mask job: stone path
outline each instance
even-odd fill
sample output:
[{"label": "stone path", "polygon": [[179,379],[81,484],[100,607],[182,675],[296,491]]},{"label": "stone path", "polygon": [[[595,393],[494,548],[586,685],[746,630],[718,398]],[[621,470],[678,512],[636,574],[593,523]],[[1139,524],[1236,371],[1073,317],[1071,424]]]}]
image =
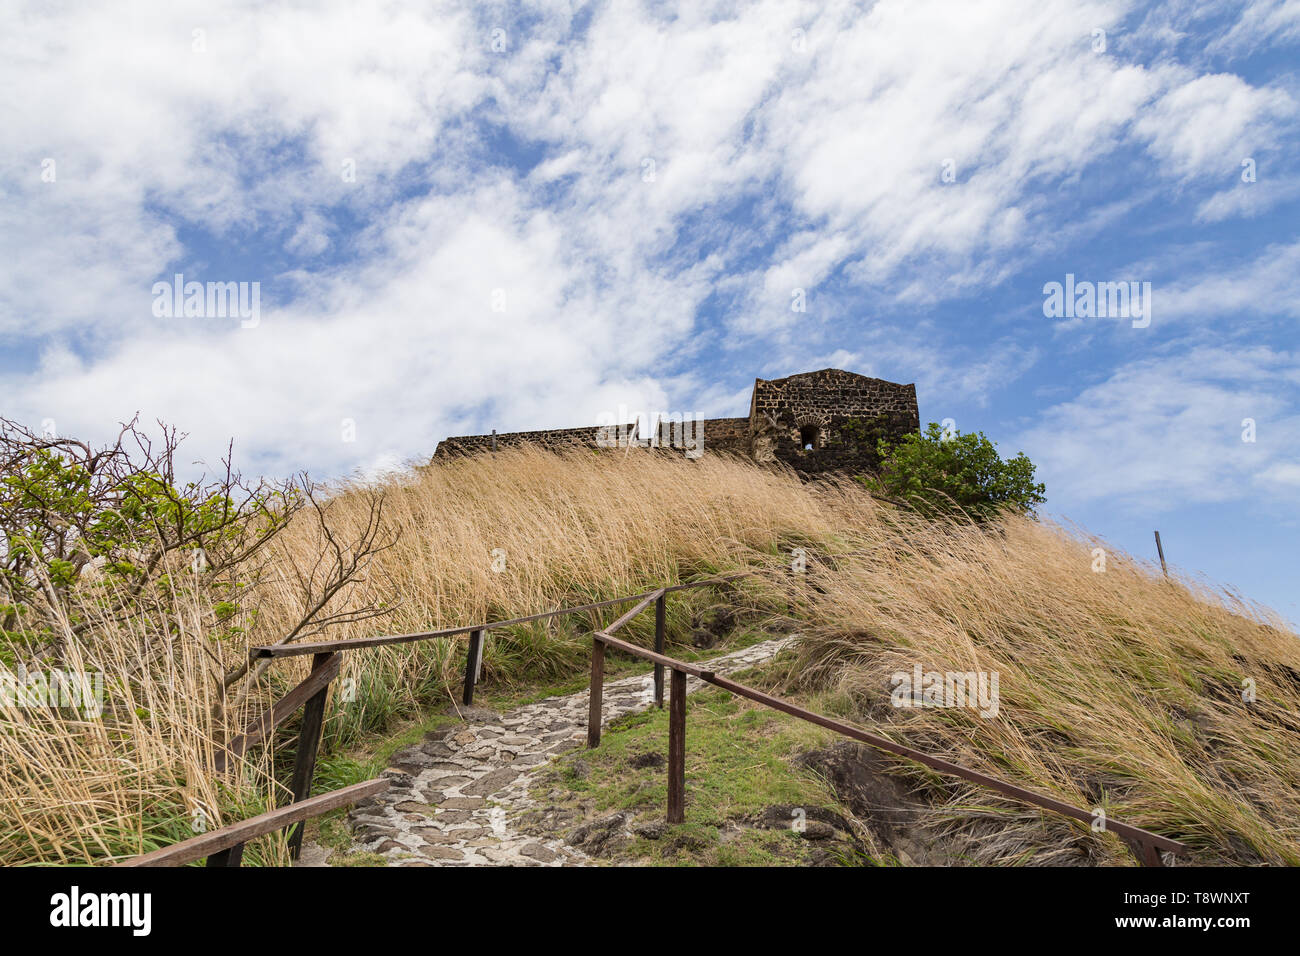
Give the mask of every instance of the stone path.
[{"label": "stone path", "polygon": [[[393,783],[385,793],[357,805],[349,815],[358,849],[379,853],[393,866],[589,865],[590,858],[558,839],[543,839],[518,832],[513,824],[521,813],[538,805],[529,796],[530,785],[552,757],[585,744],[589,694],[585,691],[568,696],[548,698],[501,715],[474,707],[462,712],[468,723],[431,733],[419,744],[395,753],[386,773]],[[605,683],[602,714],[604,722],[651,707],[653,700],[653,674]],[[772,657],[791,641],[790,637],[763,642],[709,661],[712,670],[724,674],[742,670]],[[300,865],[322,865],[324,856],[305,848]],[[688,694],[705,687],[699,679],[689,677]]]}]

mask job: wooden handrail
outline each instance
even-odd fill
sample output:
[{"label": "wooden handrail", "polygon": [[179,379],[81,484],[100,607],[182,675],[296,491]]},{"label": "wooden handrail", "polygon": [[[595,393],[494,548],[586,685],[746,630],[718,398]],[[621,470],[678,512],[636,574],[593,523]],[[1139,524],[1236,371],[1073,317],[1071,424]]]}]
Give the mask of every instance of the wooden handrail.
[{"label": "wooden handrail", "polygon": [[[712,673],[706,673],[700,678],[713,685],[771,708],[831,730],[874,747],[922,764],[940,772],[950,774],[990,788],[1017,799],[1090,823],[1095,819],[1093,813],[1060,800],[1028,789],[867,732],[854,726],[813,712],[785,700]],[[1138,827],[1107,818],[1106,829],[1126,839],[1148,842],[1167,852],[1180,853],[1187,849],[1184,844]]]},{"label": "wooden handrail", "polygon": [[636,645],[611,636],[605,631],[597,631],[592,636],[602,643],[632,655],[697,677],[703,680],[707,680],[713,676],[711,672],[702,667],[642,648]]},{"label": "wooden handrail", "polygon": [[506,620],[481,623],[452,628],[395,635],[382,635],[369,637],[308,643],[264,645],[249,649],[249,657],[253,660],[288,657],[353,650],[471,634],[475,632],[512,626],[573,613],[580,613],[635,601],[653,600],[655,596],[700,587],[727,583],[735,579],[752,575],[756,572],[740,571],[698,581],[687,582],[635,594],[583,605],[568,607]]},{"label": "wooden handrail", "polygon": [[339,672],[341,661],[336,655],[324,667],[313,669],[308,676],[249,725],[245,732],[234,738],[227,744],[224,751],[217,753],[214,761],[217,772],[222,772],[231,760],[238,759],[248,748],[279,727],[303,704],[330,683]]},{"label": "wooden handrail", "polygon": [[611,634],[621,628],[649,606],[649,604],[657,600],[665,594],[664,588],[646,594],[636,605],[605,628],[603,633]]},{"label": "wooden handrail", "polygon": [[[338,652],[470,634],[462,702],[472,704],[486,630],[604,608],[635,601],[636,605],[603,630],[594,631],[588,726],[588,746],[600,745],[604,652],[607,645],[655,664],[655,702],[663,707],[663,669],[671,668],[673,689],[670,728],[669,822],[682,822],[684,810],[685,678],[688,674],[727,691],[910,760],[1084,822],[1092,822],[1094,814],[1076,806],[925,753],[812,711],[664,654],[665,595],[696,587],[718,585],[757,573],[740,571],[704,580],[667,586],[638,594],[506,620],[433,631],[291,645],[272,645],[250,649],[250,659],[315,655],[312,673],[228,745],[228,752],[236,756],[273,729],[304,703],[308,705],[295,771],[295,793],[299,801],[286,807],[120,864],[131,866],[174,865],[207,856],[223,865],[238,865],[243,844],[249,839],[382,790],[388,783],[383,778],[307,799],[329,683],[338,674]],[[1185,844],[1109,818],[1104,827],[1131,844],[1144,864],[1161,865],[1159,850],[1178,854],[1188,850]],[[655,651],[649,651],[612,635],[652,604],[656,607]],[[298,827],[290,844],[295,856],[302,829]],[[225,755],[218,754],[219,769],[225,765]]]},{"label": "wooden handrail", "polygon": [[482,623],[461,627],[396,635],[385,635],[362,638],[295,644],[261,646],[250,649],[250,657],[254,659],[291,657],[327,652],[352,650],[470,634],[475,631],[506,627],[567,614],[599,609],[638,600],[653,592],[638,594],[501,621]]},{"label": "wooden handrail", "polygon": [[[673,701],[670,725],[669,796],[668,823],[683,822],[684,762],[681,758],[685,729],[685,675],[689,674],[729,692],[944,773],[959,777],[1028,803],[1089,823],[1094,820],[1094,814],[1085,809],[878,736],[849,724],[816,713],[793,703],[731,680],[706,669],[638,646],[611,636],[606,630],[593,633],[594,647],[588,734],[589,747],[599,746],[600,729],[590,724],[600,720],[603,685],[596,662],[598,656],[603,663],[603,647],[608,646],[673,670]],[[1121,837],[1135,849],[1144,865],[1161,865],[1159,850],[1181,855],[1188,849],[1185,844],[1135,826],[1107,818],[1105,829]],[[676,690],[680,686],[683,705],[679,709]]]},{"label": "wooden handrail", "polygon": [[178,866],[238,848],[250,840],[383,791],[389,786],[389,779],[381,777],[315,796],[130,859],[115,865],[122,867],[149,867]]}]

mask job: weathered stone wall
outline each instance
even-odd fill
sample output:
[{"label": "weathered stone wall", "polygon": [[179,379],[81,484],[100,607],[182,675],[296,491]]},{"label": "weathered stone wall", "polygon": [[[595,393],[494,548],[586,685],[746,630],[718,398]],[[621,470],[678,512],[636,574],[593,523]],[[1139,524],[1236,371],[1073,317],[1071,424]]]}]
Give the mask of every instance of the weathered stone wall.
[{"label": "weathered stone wall", "polygon": [[831,415],[877,417],[884,415],[897,415],[917,421],[915,427],[919,429],[915,386],[897,384],[835,369],[793,375],[782,379],[756,381],[750,414],[780,413],[794,423],[826,421]]},{"label": "weathered stone wall", "polygon": [[[919,431],[919,416],[914,384],[901,385],[832,368],[778,379],[756,381],[750,408],[755,458],[760,461],[783,461],[802,473],[816,473],[834,470],[857,472],[878,468],[877,439],[899,440],[905,433]],[[811,437],[813,448],[804,448],[804,439]]]},{"label": "weathered stone wall", "polygon": [[704,447],[705,453],[716,451],[724,451],[748,456],[750,452],[750,421],[748,417],[735,418],[711,419],[703,421]]},{"label": "weathered stone wall", "polygon": [[[881,437],[895,442],[906,433],[920,431],[915,386],[897,384],[836,369],[827,369],[778,379],[756,380],[748,417],[703,420],[703,453],[720,452],[740,454],[760,462],[783,461],[803,474],[842,470],[855,473],[878,468],[877,442]],[[550,448],[617,446],[635,427],[630,424],[617,429],[596,426],[498,434],[495,438],[498,449],[528,442]],[[492,435],[452,436],[437,445],[434,458],[491,450],[494,440]],[[673,431],[667,423],[660,423],[660,444],[666,450],[682,452],[683,429]],[[686,427],[684,436],[689,440],[693,429]],[[811,439],[813,448],[805,449],[804,440]]]},{"label": "weathered stone wall", "polygon": [[[501,448],[524,444],[535,444],[550,448],[596,447],[598,433],[602,431],[597,425],[576,428],[502,433],[495,436],[497,447]],[[459,454],[470,454],[493,449],[493,435],[449,436],[437,445],[434,454],[435,458]],[[630,424],[624,427],[624,434],[634,426]]]}]

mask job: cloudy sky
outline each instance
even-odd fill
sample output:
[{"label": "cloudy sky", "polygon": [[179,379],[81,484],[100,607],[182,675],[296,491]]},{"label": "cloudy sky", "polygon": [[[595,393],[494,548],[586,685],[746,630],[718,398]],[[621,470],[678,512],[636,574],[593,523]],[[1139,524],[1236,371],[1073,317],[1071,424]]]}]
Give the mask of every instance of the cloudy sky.
[{"label": "cloudy sky", "polygon": [[[340,475],[426,457],[446,434],[588,424],[620,408],[744,415],[753,379],[833,366],[917,385],[923,422],[947,419],[1033,458],[1048,489],[1050,509],[1145,557],[1159,527],[1170,559],[1300,619],[1295,583],[1300,552],[1300,0],[1022,0],[706,3],[154,2],[8,3],[0,41],[0,413],[69,434],[102,438],[137,411],[187,430],[191,454],[215,459],[230,437],[246,472]],[[1045,315],[1045,285],[1074,281],[1151,283],[1149,318]],[[180,273],[185,281],[259,283],[257,317],[166,314],[154,291]]]}]

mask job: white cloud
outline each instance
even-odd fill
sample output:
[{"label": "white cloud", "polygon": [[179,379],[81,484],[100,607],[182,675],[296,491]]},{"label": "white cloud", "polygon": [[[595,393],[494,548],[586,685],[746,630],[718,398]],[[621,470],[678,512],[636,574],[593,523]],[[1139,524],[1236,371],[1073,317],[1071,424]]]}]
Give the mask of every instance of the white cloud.
[{"label": "white cloud", "polygon": [[[1165,319],[1206,319],[1227,316],[1239,319],[1243,324],[1256,315],[1300,317],[1300,240],[1289,244],[1271,244],[1241,264],[1210,271],[1154,290],[1154,321]],[[1228,331],[1238,331],[1238,326]]]},{"label": "white cloud", "polygon": [[1300,176],[1286,176],[1280,179],[1269,179],[1253,182],[1240,181],[1231,188],[1220,191],[1201,203],[1197,210],[1197,220],[1203,222],[1220,222],[1234,217],[1251,218],[1259,216],[1300,196]]},{"label": "white cloud", "polygon": [[308,258],[320,255],[331,246],[330,225],[326,219],[315,212],[308,212],[302,219],[296,230],[286,244],[286,248],[293,252]]},{"label": "white cloud", "polygon": [[[1091,501],[1158,511],[1184,504],[1250,499],[1268,489],[1285,492],[1286,500],[1300,501],[1296,485],[1296,450],[1300,445],[1300,416],[1296,412],[1300,389],[1300,357],[1258,347],[1236,350],[1203,348],[1174,356],[1138,361],[1122,366],[1105,381],[1084,390],[1072,400],[1051,407],[1016,442],[1037,465],[1055,507],[1067,510]],[[1254,421],[1254,442],[1245,441],[1247,418]]]},{"label": "white cloud", "polygon": [[1285,486],[1289,489],[1300,489],[1300,462],[1282,462],[1271,466],[1260,473],[1259,478],[1264,484],[1275,484]]},{"label": "white cloud", "polygon": [[[791,288],[834,307],[818,287],[834,274],[893,301],[927,303],[997,282],[1055,243],[1089,237],[1119,211],[1063,227],[1042,186],[1067,180],[1118,147],[1151,148],[1170,180],[1218,175],[1218,162],[1242,147],[1271,143],[1292,105],[1283,92],[1173,66],[1145,67],[1091,51],[1092,29],[1122,22],[1127,2],[949,3],[883,0],[865,9],[848,1],[599,6],[576,37],[577,8],[558,2],[528,8],[442,4],[140,3],[31,12],[0,48],[0,85],[23,92],[0,107],[10,149],[0,161],[7,201],[0,207],[0,330],[44,360],[39,369],[3,375],[8,412],[99,435],[109,417],[162,415],[195,433],[209,451],[234,434],[261,468],[348,467],[428,452],[445,432],[582,423],[620,404],[667,405],[670,391],[688,386],[674,360],[704,346],[689,339],[700,303],[721,289],[741,302],[727,335],[779,345],[785,356],[833,351],[821,343],[793,344],[791,324],[843,319],[843,312],[790,313]],[[147,311],[153,279],[226,250],[234,262],[250,236],[261,251],[281,245],[298,295],[286,304],[264,301],[262,325],[154,319]],[[1018,344],[1007,365],[968,354],[960,377],[915,333],[893,342],[888,329],[865,329],[849,347],[864,372],[907,361],[940,396],[978,395],[1037,360],[1035,348]],[[528,177],[513,174],[509,152],[481,134],[487,123],[543,160]],[[489,33],[499,18],[508,33],[507,52],[493,53]],[[735,223],[717,214],[747,200],[757,211]],[[356,445],[340,443],[340,421],[356,420]],[[57,181],[40,181],[44,157],[57,159]],[[1266,276],[1280,295],[1289,291],[1281,268]],[[207,280],[270,280],[260,275],[203,276]],[[711,405],[728,396],[694,382]],[[941,181],[949,157],[958,181]]]},{"label": "white cloud", "polygon": [[1179,177],[1217,174],[1224,178],[1235,176],[1240,170],[1241,161],[1275,144],[1274,128],[1296,116],[1296,104],[1283,90],[1255,88],[1237,76],[1228,74],[1193,77],[1182,70],[1177,70],[1184,76],[1136,118],[1134,126],[1137,135],[1148,140],[1151,154]]},{"label": "white cloud", "polygon": [[1241,8],[1239,18],[1227,33],[1213,42],[1209,48],[1212,52],[1225,52],[1237,54],[1249,53],[1267,44],[1283,45],[1300,41],[1300,0],[1252,0]]},{"label": "white cloud", "polygon": [[[505,180],[470,194],[412,201],[373,242],[382,250],[365,269],[304,278],[301,298],[286,307],[263,307],[260,325],[244,330],[235,319],[156,319],[147,334],[123,339],[113,351],[89,363],[59,348],[39,371],[13,381],[28,416],[57,418],[64,430],[94,431],[103,417],[162,416],[195,433],[199,448],[210,456],[227,435],[239,436],[243,452],[282,472],[308,460],[359,461],[430,453],[439,437],[466,431],[486,413],[501,430],[591,423],[621,402],[664,408],[663,390],[642,375],[645,355],[663,355],[689,322],[695,303],[681,297],[701,294],[688,280],[667,284],[646,275],[628,288],[601,290],[564,251],[563,233],[549,216],[529,212],[517,188]],[[344,447],[340,422],[355,421],[356,444]],[[619,314],[627,324],[606,321]]]}]

